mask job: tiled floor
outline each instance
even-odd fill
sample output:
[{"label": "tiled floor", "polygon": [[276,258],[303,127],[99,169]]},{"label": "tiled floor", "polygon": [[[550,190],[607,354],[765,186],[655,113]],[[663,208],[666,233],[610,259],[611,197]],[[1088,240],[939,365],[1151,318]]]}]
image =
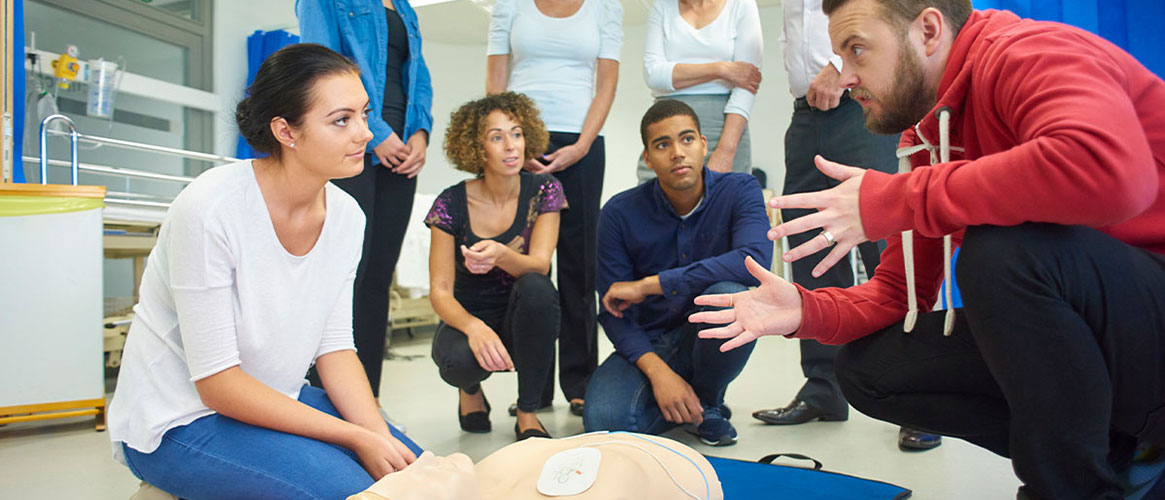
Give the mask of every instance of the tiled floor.
[{"label": "tiled floor", "polygon": [[[704,446],[682,431],[674,431],[668,435],[710,455],[753,460],[772,452],[795,452],[809,455],[825,463],[825,469],[895,483],[912,489],[917,499],[970,500],[1014,498],[1018,483],[1008,461],[956,439],[947,439],[939,449],[920,453],[902,453],[896,448],[897,427],[852,412],[849,422],[814,423],[791,427],[765,426],[747,416],[754,409],[784,405],[801,385],[797,343],[769,337],[760,342],[744,372],[730,388],[727,401],[737,415],[733,420],[741,436],[738,445],[716,449]],[[112,460],[107,434],[93,432],[91,418],[53,423],[25,423],[0,427],[0,499],[126,499],[137,489],[137,482],[127,470]],[[492,417],[495,432],[483,435],[463,434],[456,425],[456,391],[443,383],[428,356],[431,336],[423,333],[411,341],[397,332],[392,350],[399,357],[385,362],[381,402],[393,420],[405,426],[411,438],[441,455],[461,450],[476,460],[513,441],[512,420],[504,409],[516,396],[516,378],[511,374],[497,374],[483,384],[495,407]],[[581,419],[570,414],[564,401],[556,401],[553,409],[540,417],[553,436],[564,436],[582,431]],[[612,348],[604,341],[599,345],[604,355]]]}]

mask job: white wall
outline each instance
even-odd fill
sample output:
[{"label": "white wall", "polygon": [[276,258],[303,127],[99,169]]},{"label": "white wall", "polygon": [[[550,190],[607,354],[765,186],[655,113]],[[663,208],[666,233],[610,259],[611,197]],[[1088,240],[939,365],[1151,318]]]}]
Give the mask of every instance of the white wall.
[{"label": "white wall", "polygon": [[[456,44],[425,40],[423,51],[431,72],[434,86],[433,114],[435,121],[426,166],[419,179],[418,191],[433,194],[469,176],[452,168],[441,147],[450,112],[463,103],[484,94],[486,32],[482,30],[479,44]],[[295,26],[293,2],[286,0],[251,0],[247,2],[217,2],[215,6],[215,91],[223,97],[224,105],[216,120],[216,152],[229,155],[234,153],[236,134],[233,119],[234,105],[241,96],[246,74],[246,38],[253,30]],[[625,26],[625,37],[618,91],[605,127],[606,155],[607,159],[603,199],[635,185],[635,164],[642,149],[638,128],[641,116],[653,101],[643,81],[641,65],[645,26]],[[763,70],[764,78],[752,114],[750,127],[754,165],[767,171],[770,188],[779,192],[784,174],[784,135],[793,111],[778,40],[781,27],[780,6],[759,9],[767,44]],[[443,22],[440,16],[429,14],[423,6],[418,11],[423,36],[427,26]]]}]

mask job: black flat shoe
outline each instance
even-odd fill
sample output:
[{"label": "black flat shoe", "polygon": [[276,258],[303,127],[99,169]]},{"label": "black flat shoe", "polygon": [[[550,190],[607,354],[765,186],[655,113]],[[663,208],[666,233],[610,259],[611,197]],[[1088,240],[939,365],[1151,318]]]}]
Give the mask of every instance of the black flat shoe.
[{"label": "black flat shoe", "polygon": [[816,420],[825,421],[844,421],[848,419],[847,415],[832,414],[824,410],[814,407],[798,399],[796,399],[787,406],[782,408],[768,409],[755,411],[751,416],[768,424],[777,425],[796,425]]},{"label": "black flat shoe", "polygon": [[[550,439],[551,437],[545,430],[538,428],[532,428],[520,432],[518,423],[515,423],[514,431],[516,436],[516,441],[522,441],[529,438],[545,438]],[[540,421],[538,425],[542,425]]]},{"label": "black flat shoe", "polygon": [[576,416],[582,416],[584,412],[585,406],[584,407],[585,402],[570,402],[570,413]]},{"label": "black flat shoe", "polygon": [[461,415],[460,401],[458,407],[458,414],[460,426],[463,431],[474,433],[488,433],[493,429],[489,417],[489,413],[491,409],[488,399],[483,396],[483,399],[486,410],[473,412],[465,415]]}]

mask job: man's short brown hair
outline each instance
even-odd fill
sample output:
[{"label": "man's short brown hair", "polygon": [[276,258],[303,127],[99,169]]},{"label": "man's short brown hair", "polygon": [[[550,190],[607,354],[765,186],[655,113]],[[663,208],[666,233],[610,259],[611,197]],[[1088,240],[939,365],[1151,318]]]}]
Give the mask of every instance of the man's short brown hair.
[{"label": "man's short brown hair", "polygon": [[[971,0],[875,0],[882,7],[887,20],[901,31],[905,31],[906,26],[913,22],[923,10],[929,7],[937,8],[953,28],[953,35],[957,35],[973,10]],[[822,9],[826,15],[830,15],[851,0],[823,0]]]}]

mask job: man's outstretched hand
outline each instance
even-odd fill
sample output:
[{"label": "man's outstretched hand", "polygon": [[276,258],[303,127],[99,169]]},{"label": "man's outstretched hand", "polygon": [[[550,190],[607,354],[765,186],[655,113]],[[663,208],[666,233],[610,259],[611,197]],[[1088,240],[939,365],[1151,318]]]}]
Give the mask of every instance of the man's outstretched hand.
[{"label": "man's outstretched hand", "polygon": [[[793,194],[775,197],[768,202],[773,209],[801,208],[818,210],[811,214],[785,222],[768,231],[769,239],[775,241],[789,235],[820,229],[815,237],[785,253],[782,260],[792,262],[833,246],[831,250],[812,271],[813,277],[819,277],[826,271],[847,256],[852,248],[867,241],[859,207],[859,190],[866,170],[829,161],[819,155],[814,158],[817,168],[826,175],[841,182],[838,186],[824,191]],[[825,236],[826,231],[832,236],[833,240]]]},{"label": "man's outstretched hand", "polygon": [[746,268],[761,284],[757,288],[731,294],[705,295],[694,298],[697,305],[727,308],[722,310],[698,312],[688,317],[691,323],[725,324],[725,326],[701,330],[699,338],[712,338],[731,339],[721,346],[720,351],[727,351],[767,335],[785,335],[795,332],[800,328],[802,319],[802,301],[799,290],[793,285],[765,269],[750,257],[746,257]]}]

